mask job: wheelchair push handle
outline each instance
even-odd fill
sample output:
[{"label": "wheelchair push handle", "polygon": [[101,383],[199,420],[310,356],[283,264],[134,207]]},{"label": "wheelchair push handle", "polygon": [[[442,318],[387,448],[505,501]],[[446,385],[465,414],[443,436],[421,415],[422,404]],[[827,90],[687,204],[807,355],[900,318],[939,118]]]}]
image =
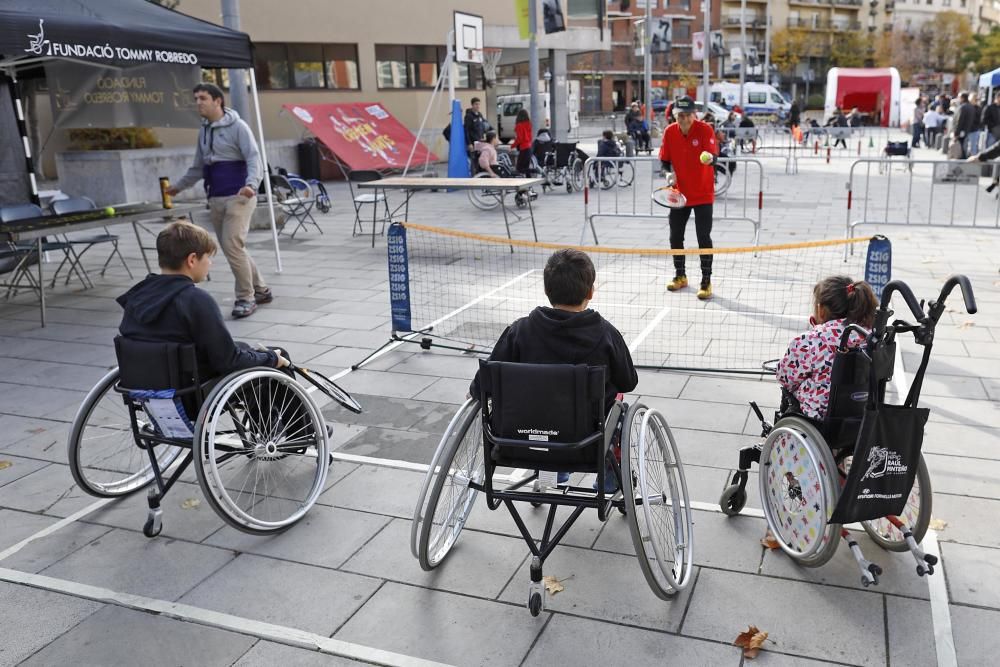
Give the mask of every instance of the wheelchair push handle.
[{"label": "wheelchair push handle", "polygon": [[925,321],[926,316],[921,305],[907,284],[898,280],[891,280],[885,287],[883,291],[880,306],[880,310],[888,312],[891,301],[892,294],[897,291],[903,298],[914,317],[921,322]]},{"label": "wheelchair push handle", "polygon": [[954,274],[948,278],[943,286],[937,301],[938,304],[943,304],[954,287],[958,285],[962,294],[966,310],[970,314],[975,314],[978,310],[971,283],[965,275],[959,274]]}]

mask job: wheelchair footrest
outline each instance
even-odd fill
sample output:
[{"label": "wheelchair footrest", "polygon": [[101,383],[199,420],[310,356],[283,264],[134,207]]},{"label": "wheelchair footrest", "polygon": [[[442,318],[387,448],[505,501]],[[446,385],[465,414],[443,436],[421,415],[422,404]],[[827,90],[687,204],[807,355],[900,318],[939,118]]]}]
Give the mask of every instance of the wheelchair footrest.
[{"label": "wheelchair footrest", "polygon": [[879,579],[883,572],[881,567],[877,564],[866,559],[859,545],[846,528],[841,528],[841,536],[847,543],[858,565],[861,575],[861,582],[864,588],[874,585],[878,585]]}]

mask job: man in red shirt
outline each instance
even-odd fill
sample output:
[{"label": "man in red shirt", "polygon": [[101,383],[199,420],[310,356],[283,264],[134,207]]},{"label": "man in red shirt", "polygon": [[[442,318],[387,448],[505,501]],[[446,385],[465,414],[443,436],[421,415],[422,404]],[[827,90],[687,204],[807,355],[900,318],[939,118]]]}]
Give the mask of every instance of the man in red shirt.
[{"label": "man in red shirt", "polygon": [[[672,249],[683,249],[686,225],[693,210],[699,248],[712,248],[711,234],[714,197],[714,163],[718,150],[715,132],[711,125],[695,118],[695,102],[686,96],[677,100],[673,106],[677,122],[668,126],[665,130],[659,156],[665,170],[673,173],[677,189],[685,196],[687,206],[671,210],[669,215],[670,245]],[[712,298],[711,276],[712,254],[700,256],[702,278],[697,297],[703,301]],[[675,277],[667,287],[672,293],[688,286],[685,268],[685,255],[674,255]],[[713,158],[707,163],[702,162],[701,155],[707,152]]]}]

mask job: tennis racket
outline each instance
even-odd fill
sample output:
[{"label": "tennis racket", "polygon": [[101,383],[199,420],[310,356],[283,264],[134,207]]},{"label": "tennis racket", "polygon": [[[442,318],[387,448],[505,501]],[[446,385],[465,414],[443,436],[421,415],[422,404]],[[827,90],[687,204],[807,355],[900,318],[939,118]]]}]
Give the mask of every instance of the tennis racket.
[{"label": "tennis racket", "polygon": [[360,414],[363,411],[361,406],[347,391],[340,387],[331,380],[317,371],[308,369],[294,364],[290,364],[289,368],[298,375],[306,380],[326,395],[349,411]]},{"label": "tennis racket", "polygon": [[657,204],[661,206],[674,209],[686,207],[687,203],[686,197],[674,186],[663,186],[654,190],[652,194],[652,200]]}]

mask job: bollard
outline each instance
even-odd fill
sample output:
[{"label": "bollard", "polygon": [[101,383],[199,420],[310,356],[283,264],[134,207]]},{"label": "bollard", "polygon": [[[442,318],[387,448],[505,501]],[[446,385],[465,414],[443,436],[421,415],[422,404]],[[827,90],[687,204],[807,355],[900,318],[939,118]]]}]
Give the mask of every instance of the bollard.
[{"label": "bollard", "polygon": [[862,142],[859,138],[858,145],[857,155],[860,157],[861,156],[862,146]]},{"label": "bollard", "polygon": [[756,153],[757,143],[757,142],[756,138],[752,140],[752,148],[751,153],[754,154]]},{"label": "bollard", "polygon": [[827,146],[826,157],[826,163],[828,164],[830,163],[831,155],[831,148]]},{"label": "bollard", "polygon": [[819,142],[817,138],[814,143],[814,155],[818,155],[819,153]]}]

